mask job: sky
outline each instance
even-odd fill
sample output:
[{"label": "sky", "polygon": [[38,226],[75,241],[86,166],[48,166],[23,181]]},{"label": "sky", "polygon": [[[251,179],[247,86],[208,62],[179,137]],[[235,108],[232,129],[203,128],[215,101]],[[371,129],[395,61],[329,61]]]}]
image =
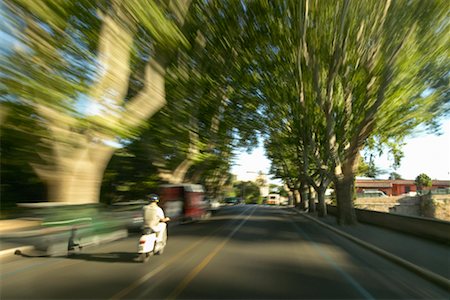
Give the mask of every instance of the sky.
[{"label": "sky", "polygon": [[[433,179],[446,180],[450,180],[450,119],[444,121],[441,129],[442,135],[430,134],[423,134],[407,139],[405,145],[401,148],[404,152],[404,156],[401,162],[401,166],[395,171],[405,179],[415,179],[419,174],[424,173]],[[270,168],[270,162],[265,155],[262,144],[249,154],[244,151],[238,152],[235,160],[235,164],[232,168],[230,172],[236,175],[238,180],[252,180],[256,177],[258,172],[268,173]],[[375,164],[378,167],[389,172],[379,177],[385,180],[393,170],[390,166],[393,162],[388,159],[387,154],[380,157],[375,157]],[[272,183],[280,184],[280,181],[272,181]]]}]

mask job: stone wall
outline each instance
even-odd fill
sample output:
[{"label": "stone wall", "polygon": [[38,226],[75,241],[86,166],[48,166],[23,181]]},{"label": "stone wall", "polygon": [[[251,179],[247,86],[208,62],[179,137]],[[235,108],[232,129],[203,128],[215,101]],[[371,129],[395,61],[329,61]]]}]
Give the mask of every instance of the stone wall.
[{"label": "stone wall", "polygon": [[354,201],[355,207],[356,208],[371,210],[375,211],[392,213],[411,216],[421,216],[430,218],[434,218],[442,220],[450,221],[450,195],[436,195],[426,194],[428,195],[409,197],[411,196],[400,196],[377,198],[359,198]]},{"label": "stone wall", "polygon": [[450,195],[425,195],[421,197],[420,208],[421,212],[421,216],[439,219],[443,220],[450,221]]}]

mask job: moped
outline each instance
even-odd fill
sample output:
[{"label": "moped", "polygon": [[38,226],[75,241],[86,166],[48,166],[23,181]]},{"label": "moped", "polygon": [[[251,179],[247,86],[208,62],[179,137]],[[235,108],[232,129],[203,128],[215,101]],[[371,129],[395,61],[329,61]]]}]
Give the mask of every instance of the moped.
[{"label": "moped", "polygon": [[151,229],[146,227],[143,231],[143,233],[139,240],[138,249],[139,258],[141,262],[147,262],[150,256],[155,255],[159,255],[163,254],[167,241],[167,228],[160,232],[156,232]]}]

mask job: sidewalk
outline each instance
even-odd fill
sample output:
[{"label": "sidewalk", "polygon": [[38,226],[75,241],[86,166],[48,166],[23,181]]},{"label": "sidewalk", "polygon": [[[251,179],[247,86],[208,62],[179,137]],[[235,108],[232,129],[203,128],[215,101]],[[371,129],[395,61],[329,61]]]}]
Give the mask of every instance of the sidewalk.
[{"label": "sidewalk", "polygon": [[433,241],[399,232],[368,224],[360,223],[354,226],[341,226],[337,224],[335,216],[328,216],[324,218],[320,218],[315,215],[295,210],[305,217],[345,237],[349,236],[348,238],[373,251],[379,251],[378,253],[388,259],[420,273],[420,275],[434,281],[440,281],[440,285],[450,286],[450,245]]}]

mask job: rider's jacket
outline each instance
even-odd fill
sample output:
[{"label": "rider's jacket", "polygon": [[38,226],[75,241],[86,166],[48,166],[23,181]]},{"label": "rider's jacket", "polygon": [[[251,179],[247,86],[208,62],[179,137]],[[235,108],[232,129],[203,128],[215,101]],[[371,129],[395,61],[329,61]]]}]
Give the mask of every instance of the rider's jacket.
[{"label": "rider's jacket", "polygon": [[160,227],[159,225],[161,220],[165,218],[165,216],[163,211],[156,203],[152,203],[143,207],[144,222],[144,226],[150,228],[154,231],[160,231]]}]

